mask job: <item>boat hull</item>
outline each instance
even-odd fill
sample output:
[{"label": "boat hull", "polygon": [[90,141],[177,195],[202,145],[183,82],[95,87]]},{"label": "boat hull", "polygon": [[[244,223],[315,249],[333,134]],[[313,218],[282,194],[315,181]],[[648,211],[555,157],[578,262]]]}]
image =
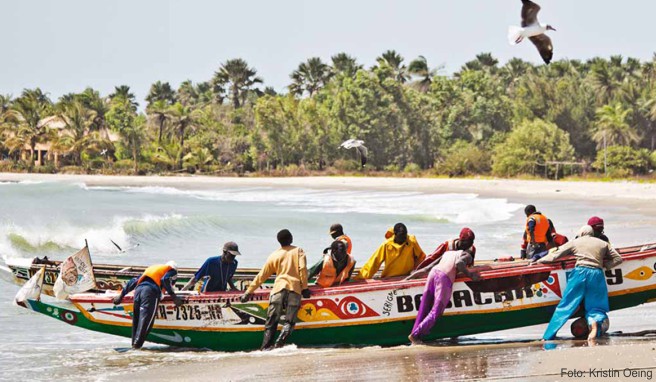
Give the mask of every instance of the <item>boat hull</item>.
[{"label": "boat hull", "polygon": [[[303,346],[368,345],[397,345],[406,343],[418,310],[425,280],[409,280],[394,279],[361,281],[334,288],[312,288],[313,296],[301,302],[296,329],[288,341]],[[475,283],[466,278],[456,279],[450,304],[426,339],[430,340],[509,329],[548,322],[567,284],[567,275],[574,267],[575,260],[571,259],[548,266],[528,266],[520,264],[482,269],[483,278],[489,280],[514,277],[518,274],[538,274],[548,271],[548,279],[515,289],[490,292],[476,291]],[[261,290],[255,293],[253,302],[239,303],[237,293],[212,293],[187,295],[183,306],[178,308],[166,297],[160,305],[153,329],[147,339],[152,342],[183,347],[205,348],[224,351],[254,350],[260,347],[269,291]],[[71,297],[72,304],[58,307],[44,302],[28,301],[28,308],[82,328],[130,338],[132,302],[128,295],[125,304],[115,307],[111,302],[112,294],[79,294]],[[656,301],[656,250],[652,249],[624,255],[624,263],[606,273],[611,311]]]}]

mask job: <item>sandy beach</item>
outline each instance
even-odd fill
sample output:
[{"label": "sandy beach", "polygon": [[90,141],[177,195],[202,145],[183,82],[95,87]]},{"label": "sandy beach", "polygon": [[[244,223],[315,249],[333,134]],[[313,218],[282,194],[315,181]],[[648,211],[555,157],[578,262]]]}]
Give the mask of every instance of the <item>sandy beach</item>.
[{"label": "sandy beach", "polygon": [[[173,365],[161,365],[155,371],[131,373],[129,377],[144,381],[157,381],[164,377],[178,381],[205,380],[228,380],[233,381],[262,380],[278,381],[303,379],[312,373],[312,379],[322,381],[341,381],[374,380],[384,376],[384,380],[405,381],[454,380],[459,381],[479,380],[554,381],[580,380],[589,381],[617,380],[644,381],[652,380],[656,369],[656,339],[623,339],[612,337],[599,340],[596,346],[590,346],[587,341],[561,341],[551,342],[551,350],[545,350],[545,343],[539,341],[455,346],[446,342],[429,345],[382,348],[364,348],[362,352],[344,349],[327,352],[317,349],[301,349],[291,346],[266,353],[261,352],[241,353],[223,358],[208,357],[208,361]],[[347,376],[344,370],[353,370]]]},{"label": "sandy beach", "polygon": [[162,186],[186,188],[233,187],[251,187],[264,186],[287,187],[333,188],[361,190],[412,191],[428,193],[474,193],[487,196],[504,197],[534,196],[538,198],[597,199],[616,199],[626,202],[633,200],[643,201],[656,200],[656,183],[640,183],[624,181],[602,182],[498,179],[405,178],[375,177],[297,177],[265,178],[255,177],[251,178],[196,176],[120,176],[6,173],[0,173],[0,181],[50,181],[83,182],[90,186]]}]

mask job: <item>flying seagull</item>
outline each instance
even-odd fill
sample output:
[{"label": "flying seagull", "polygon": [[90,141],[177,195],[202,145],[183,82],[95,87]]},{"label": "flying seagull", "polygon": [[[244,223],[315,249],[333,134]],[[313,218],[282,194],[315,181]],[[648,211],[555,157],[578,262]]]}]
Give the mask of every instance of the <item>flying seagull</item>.
[{"label": "flying seagull", "polygon": [[365,141],[354,139],[350,139],[343,142],[340,147],[347,149],[355,148],[358,152],[360,157],[362,167],[364,167],[367,161],[368,149],[363,145]]},{"label": "flying seagull", "polygon": [[539,23],[537,17],[540,10],[540,6],[530,0],[522,0],[523,6],[522,5],[521,18],[522,18],[521,27],[513,26],[509,27],[508,35],[509,43],[513,45],[519,44],[524,38],[528,37],[538,50],[545,63],[548,64],[551,62],[553,55],[553,47],[551,39],[544,33],[550,30],[557,31],[551,25]]}]

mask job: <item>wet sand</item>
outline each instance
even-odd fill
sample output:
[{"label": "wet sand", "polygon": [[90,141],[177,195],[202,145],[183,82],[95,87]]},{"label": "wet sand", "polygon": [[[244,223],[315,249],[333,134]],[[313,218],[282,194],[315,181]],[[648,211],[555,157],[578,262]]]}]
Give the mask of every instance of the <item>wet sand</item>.
[{"label": "wet sand", "polygon": [[[586,341],[560,341],[550,342],[546,351],[545,343],[537,341],[529,342],[461,345],[444,342],[428,345],[385,348],[341,349],[299,349],[293,346],[268,352],[241,353],[218,359],[209,355],[207,362],[171,365],[160,365],[155,369],[130,374],[130,378],[144,381],[173,380],[227,380],[232,381],[265,380],[277,381],[310,379],[321,381],[373,381],[380,380],[405,381],[529,380],[533,381],[598,380],[645,380],[656,371],[656,339],[652,338],[605,338],[598,341],[596,346],[592,346]],[[620,378],[599,378],[601,370],[616,370]],[[577,370],[586,374],[569,377],[567,373]],[[632,372],[640,374],[628,378],[623,374]]]}]

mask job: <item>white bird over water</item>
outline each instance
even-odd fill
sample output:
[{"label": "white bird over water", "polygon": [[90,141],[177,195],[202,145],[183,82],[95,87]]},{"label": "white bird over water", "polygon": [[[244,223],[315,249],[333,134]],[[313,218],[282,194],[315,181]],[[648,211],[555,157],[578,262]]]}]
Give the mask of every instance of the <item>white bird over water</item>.
[{"label": "white bird over water", "polygon": [[364,141],[355,139],[349,139],[341,143],[340,147],[347,149],[355,148],[359,153],[360,158],[362,167],[364,167],[367,161],[368,149],[364,145]]},{"label": "white bird over water", "polygon": [[537,17],[540,10],[540,6],[529,0],[522,0],[523,6],[522,5],[521,18],[522,18],[521,27],[513,26],[509,26],[508,36],[509,42],[512,46],[518,44],[528,37],[538,50],[545,63],[548,64],[551,62],[553,55],[553,45],[549,37],[544,33],[550,30],[557,31],[551,25],[539,23]]}]

